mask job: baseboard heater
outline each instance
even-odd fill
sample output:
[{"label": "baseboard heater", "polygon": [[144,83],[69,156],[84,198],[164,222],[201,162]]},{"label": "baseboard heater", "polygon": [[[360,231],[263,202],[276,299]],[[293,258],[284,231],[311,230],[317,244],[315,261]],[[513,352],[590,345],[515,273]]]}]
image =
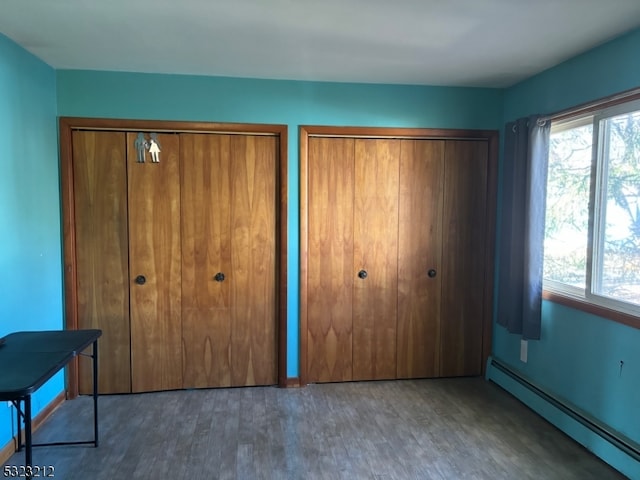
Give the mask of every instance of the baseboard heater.
[{"label": "baseboard heater", "polygon": [[614,430],[571,405],[546,391],[542,388],[536,385],[505,364],[498,360],[491,358],[491,366],[505,374],[561,411],[624,452],[635,460],[640,462],[640,445],[622,434]]}]

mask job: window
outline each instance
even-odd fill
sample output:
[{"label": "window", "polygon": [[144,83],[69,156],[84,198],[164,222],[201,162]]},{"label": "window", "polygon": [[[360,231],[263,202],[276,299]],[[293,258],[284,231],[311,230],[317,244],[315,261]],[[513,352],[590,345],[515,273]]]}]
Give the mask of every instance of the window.
[{"label": "window", "polygon": [[640,101],[635,101],[574,118],[552,122],[550,140],[544,250],[544,287],[547,291],[613,310],[640,317]]}]

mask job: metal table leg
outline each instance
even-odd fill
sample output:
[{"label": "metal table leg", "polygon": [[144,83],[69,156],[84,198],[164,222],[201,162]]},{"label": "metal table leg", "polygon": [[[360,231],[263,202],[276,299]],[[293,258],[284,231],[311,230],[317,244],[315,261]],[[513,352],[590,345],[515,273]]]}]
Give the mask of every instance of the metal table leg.
[{"label": "metal table leg", "polygon": [[98,343],[97,338],[93,343],[93,350],[92,354],[93,366],[93,393],[94,415],[94,446],[98,447],[99,442],[98,421]]},{"label": "metal table leg", "polygon": [[24,418],[23,416],[25,427],[25,469],[27,474],[25,478],[31,478],[32,456],[32,432],[31,409],[31,395],[27,395],[24,399]]},{"label": "metal table leg", "polygon": [[22,399],[12,401],[13,405],[16,410],[17,430],[17,446],[16,451],[19,452],[22,450],[22,428],[21,423],[23,415],[21,408],[21,403]]}]

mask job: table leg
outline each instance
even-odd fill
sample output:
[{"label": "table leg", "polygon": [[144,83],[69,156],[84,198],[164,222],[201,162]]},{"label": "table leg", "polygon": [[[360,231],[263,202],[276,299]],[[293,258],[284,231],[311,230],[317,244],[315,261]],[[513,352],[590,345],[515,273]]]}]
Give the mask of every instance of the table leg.
[{"label": "table leg", "polygon": [[93,393],[94,415],[94,446],[98,447],[99,440],[98,425],[98,343],[97,338],[93,343],[93,350],[92,354],[93,360]]},{"label": "table leg", "polygon": [[21,453],[22,447],[22,431],[21,422],[23,417],[21,407],[21,398],[13,402],[16,411],[17,429],[17,447],[16,451]]},{"label": "table leg", "polygon": [[[24,412],[25,436],[25,469],[28,474],[31,470],[32,460],[32,433],[31,410],[31,395],[27,395],[24,399]],[[30,476],[29,473],[26,478],[31,478],[31,474]]]}]

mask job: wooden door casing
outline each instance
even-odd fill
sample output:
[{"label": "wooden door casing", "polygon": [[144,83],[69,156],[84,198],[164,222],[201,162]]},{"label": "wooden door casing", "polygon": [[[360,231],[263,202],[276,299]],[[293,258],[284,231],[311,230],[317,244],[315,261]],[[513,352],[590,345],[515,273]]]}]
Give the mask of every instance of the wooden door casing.
[{"label": "wooden door casing", "polygon": [[[352,273],[354,280],[353,307],[353,380],[391,379],[396,377],[397,294],[398,280],[398,204],[400,141],[385,139],[355,139],[354,238],[354,268]],[[360,270],[368,274],[364,279],[358,277]]]},{"label": "wooden door casing", "polygon": [[[238,255],[240,268],[252,267],[257,279],[253,284],[253,297],[238,308],[236,317],[249,311],[260,322],[269,315],[271,324],[266,327],[258,325],[250,337],[240,341],[240,346],[251,358],[238,367],[236,378],[254,378],[258,384],[298,385],[297,379],[287,379],[286,355],[287,347],[287,223],[288,213],[287,148],[280,148],[281,143],[287,144],[287,125],[276,125],[60,117],[60,144],[65,274],[65,309],[66,329],[89,327],[102,328],[100,373],[106,372],[115,358],[129,363],[128,372],[140,380],[134,387],[139,391],[191,387],[191,381],[182,382],[181,315],[182,311],[181,280],[182,258],[173,249],[182,236],[180,185],[181,173],[172,160],[176,144],[163,138],[197,133],[204,134],[257,137],[239,146],[246,154],[255,155],[256,162],[245,158],[244,165],[237,167],[254,183],[238,195],[240,205],[248,200],[254,210],[238,222],[243,233],[239,234],[251,248],[251,259]],[[100,255],[82,242],[86,235],[77,236],[76,215],[86,217],[95,213],[83,208],[75,193],[84,187],[74,184],[74,137],[85,130],[122,136],[123,182],[123,191],[116,194],[100,179],[91,190],[109,192],[123,208],[112,216],[123,223],[125,235],[121,245],[128,246],[129,234],[140,237],[126,254],[127,259],[108,260],[108,266],[78,265],[78,255]],[[106,325],[83,323],[87,317],[82,304],[116,302],[107,290],[119,282],[126,286],[125,300],[130,298],[129,307],[118,307],[127,314],[120,315],[129,325],[120,331],[133,333],[126,342],[133,348],[144,347],[132,360],[126,355],[108,355],[110,336]],[[150,132],[172,132],[160,134],[160,162],[152,167],[161,167],[169,160],[171,173],[159,175],[161,186],[151,187],[155,180],[130,177],[136,185],[127,185],[128,169],[141,166],[127,164],[126,157],[133,163],[138,154],[134,143],[139,131],[149,138]],[[135,260],[127,261],[134,250],[143,252],[142,262],[154,275],[147,275],[147,286],[154,290],[155,272],[161,272],[161,291],[157,293],[141,291],[135,281],[140,265]],[[84,286],[92,269],[109,273],[105,283],[92,287],[103,297],[94,301],[94,295],[80,291],[78,280]],[[252,226],[265,221],[273,226],[267,242],[245,238],[247,219]],[[72,398],[78,395],[78,366],[76,361],[69,365],[68,396]],[[168,338],[168,345],[147,349],[150,335],[162,342]],[[119,243],[112,231],[102,236],[113,249]],[[131,203],[131,219],[126,197],[134,191],[143,192]],[[156,254],[160,243],[169,244],[171,252],[162,256]],[[150,358],[163,353],[167,349],[169,359],[151,363]],[[260,351],[265,348],[270,351],[271,359],[263,365]],[[240,272],[242,285],[253,282],[244,273]],[[124,273],[114,272],[120,265],[132,267]],[[130,390],[131,378],[118,373],[118,379],[126,379]],[[233,295],[239,295],[227,287],[230,306]],[[150,214],[160,219],[143,224]],[[262,202],[270,203],[270,211],[266,214]],[[170,295],[165,288],[169,284],[176,287]],[[145,328],[154,316],[160,321]],[[171,176],[177,191],[166,182]],[[257,144],[269,144],[268,153]],[[260,186],[270,184],[268,195]],[[102,386],[110,375],[101,375]],[[150,157],[147,151],[145,166],[149,166]],[[258,302],[257,297],[268,298],[267,302]],[[263,157],[268,158],[269,166],[264,163]],[[150,380],[159,374],[159,381]],[[264,270],[259,264],[265,259]],[[110,393],[101,387],[100,393]]]},{"label": "wooden door casing", "polygon": [[310,382],[350,381],[352,377],[353,286],[354,282],[353,243],[354,152],[354,139],[324,138],[311,138],[309,144],[309,225],[308,324],[307,337],[308,353],[306,366]]},{"label": "wooden door casing", "polygon": [[[333,335],[339,320],[347,329],[351,321],[351,350],[352,380],[382,378],[372,374],[376,360],[367,354],[379,347],[370,348],[375,313],[385,308],[372,308],[364,314],[358,312],[365,297],[364,281],[358,285],[357,273],[362,262],[358,255],[366,250],[359,244],[359,233],[371,234],[377,228],[384,232],[386,225],[367,225],[368,219],[359,217],[360,212],[369,210],[358,197],[359,178],[369,175],[366,185],[371,188],[377,162],[369,163],[374,172],[364,172],[361,165],[354,170],[353,202],[345,195],[319,191],[343,189],[340,181],[351,176],[315,171],[339,167],[338,157],[346,155],[338,149],[331,153],[329,147],[317,148],[324,142],[350,142],[374,145],[400,141],[399,182],[396,201],[380,202],[381,217],[395,219],[385,208],[397,208],[397,244],[386,242],[383,235],[372,235],[397,251],[397,277],[389,275],[387,285],[397,281],[395,328],[386,331],[395,343],[395,359],[388,355],[389,378],[416,378],[481,374],[491,349],[493,250],[495,220],[498,137],[495,131],[313,126],[302,126],[300,130],[301,246],[301,382],[342,381],[339,375],[330,376],[328,366],[345,365],[342,371],[348,370],[349,358],[340,358],[334,345],[324,339]],[[338,223],[329,219],[337,212],[350,210],[352,204],[354,253],[352,303],[342,307],[342,317],[337,321],[329,307],[338,297],[329,285],[342,286],[342,294],[350,290],[337,269],[332,273],[327,269],[336,253],[328,247],[328,230]],[[355,362],[369,363],[369,371],[359,372]],[[332,276],[320,280],[323,272]]]},{"label": "wooden door casing", "polygon": [[[131,361],[132,392],[141,392],[176,389],[182,388],[181,313],[181,263],[179,138],[177,134],[159,134],[157,138],[161,149],[159,162],[138,163],[135,145],[136,133],[127,133],[128,197],[130,280]],[[136,278],[141,275],[146,278],[146,283],[140,285],[136,283]]]},{"label": "wooden door casing", "polygon": [[[398,254],[398,293],[397,378],[416,378],[435,377],[439,375],[440,346],[440,333],[441,259],[443,246],[441,241],[445,142],[441,140],[402,140],[400,167]],[[436,276],[429,276],[431,270]]]},{"label": "wooden door casing", "polygon": [[[75,248],[78,328],[87,329],[102,329],[103,333],[100,343],[98,362],[100,366],[99,389],[100,393],[127,393],[131,391],[130,358],[129,292],[126,157],[126,134],[119,132],[87,131],[73,131],[72,139],[75,227],[76,250]],[[79,362],[79,393],[90,394],[93,390],[92,364],[88,358],[80,357]]]},{"label": "wooden door casing", "polygon": [[442,259],[441,279],[442,285],[441,322],[441,345],[440,376],[466,376],[481,375],[483,368],[483,320],[487,298],[486,291],[485,272],[488,267],[485,253],[486,229],[491,227],[487,225],[487,183],[489,152],[488,142],[475,140],[446,141],[445,152],[443,245],[447,247]]}]

